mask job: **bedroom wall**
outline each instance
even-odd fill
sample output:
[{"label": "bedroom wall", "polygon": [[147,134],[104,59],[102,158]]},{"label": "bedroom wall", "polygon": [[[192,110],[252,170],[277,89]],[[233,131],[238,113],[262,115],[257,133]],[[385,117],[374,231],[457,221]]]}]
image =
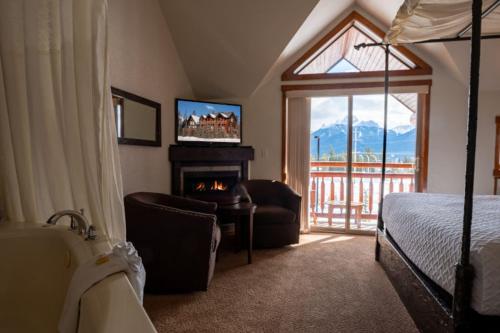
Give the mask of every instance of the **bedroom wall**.
[{"label": "bedroom wall", "polygon": [[168,146],[174,142],[174,97],[192,97],[192,91],[159,4],[157,0],[109,0],[110,61],[111,81],[113,86],[160,103],[162,107],[162,147],[148,147],[119,145],[124,189],[125,194],[137,191],[148,191],[170,193],[170,163],[168,159]]},{"label": "bedroom wall", "polygon": [[[467,88],[441,64],[421,50],[413,50],[431,65],[434,71],[432,76],[433,84],[431,91],[431,107],[429,137],[430,141],[429,154],[428,192],[463,193],[464,189],[465,152],[466,139]],[[244,143],[253,146],[256,150],[255,158],[251,166],[251,178],[281,179],[281,85],[280,74],[316,41],[312,41],[293,56],[275,69],[266,82],[259,87],[250,98],[238,100],[244,104],[245,117],[244,122]],[[482,92],[480,96],[480,108],[475,193],[487,194],[492,192],[492,179],[491,175],[493,162],[494,140],[494,115],[499,112],[495,112],[495,106],[500,104],[500,94]],[[335,22],[326,30],[330,29],[337,23]],[[358,9],[363,15],[370,16]]]},{"label": "bedroom wall", "polygon": [[[468,89],[462,86],[455,81],[450,79],[447,73],[436,72],[433,77],[435,83],[432,90],[429,169],[428,190],[432,192],[464,193],[464,185],[466,155],[467,116],[468,94]],[[495,116],[500,115],[500,93],[493,91],[480,91],[479,98],[478,126],[476,156],[475,184],[474,188],[476,194],[493,194],[493,181],[492,177],[495,143]]]},{"label": "bedroom wall", "polygon": [[476,160],[475,187],[476,193],[489,194],[493,194],[493,181],[492,174],[494,163],[495,139],[496,132],[495,123],[495,117],[500,115],[500,91],[481,91],[479,97],[479,105],[478,126]]}]

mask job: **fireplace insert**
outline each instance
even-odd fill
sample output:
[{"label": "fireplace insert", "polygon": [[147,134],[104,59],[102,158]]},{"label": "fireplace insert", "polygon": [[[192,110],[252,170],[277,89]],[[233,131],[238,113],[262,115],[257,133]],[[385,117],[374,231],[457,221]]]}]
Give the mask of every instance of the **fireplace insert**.
[{"label": "fireplace insert", "polygon": [[193,198],[206,201],[212,201],[220,203],[236,203],[238,199],[233,193],[233,188],[240,180],[240,175],[239,171],[197,171],[193,172],[183,172],[183,195]]}]

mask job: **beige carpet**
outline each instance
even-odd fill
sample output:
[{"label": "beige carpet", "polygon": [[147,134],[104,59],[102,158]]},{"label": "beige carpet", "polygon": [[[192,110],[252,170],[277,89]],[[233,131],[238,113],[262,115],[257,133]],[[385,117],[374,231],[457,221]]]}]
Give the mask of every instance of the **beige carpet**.
[{"label": "beige carpet", "polygon": [[300,245],[276,250],[254,250],[254,263],[246,266],[246,252],[235,253],[227,252],[221,254],[213,281],[208,291],[182,295],[146,296],[145,307],[159,332],[418,332],[382,269],[373,259],[374,237],[325,234],[302,236]]}]

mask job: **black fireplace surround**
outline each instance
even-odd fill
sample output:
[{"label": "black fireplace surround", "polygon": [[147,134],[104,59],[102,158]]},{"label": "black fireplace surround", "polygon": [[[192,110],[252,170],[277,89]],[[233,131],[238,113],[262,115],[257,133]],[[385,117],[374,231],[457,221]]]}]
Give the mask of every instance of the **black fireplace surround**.
[{"label": "black fireplace surround", "polygon": [[234,187],[239,181],[248,179],[248,162],[254,158],[254,148],[246,146],[230,147],[195,146],[171,145],[169,148],[169,158],[172,164],[172,194],[191,197],[202,200],[219,202],[222,200],[226,200]]}]

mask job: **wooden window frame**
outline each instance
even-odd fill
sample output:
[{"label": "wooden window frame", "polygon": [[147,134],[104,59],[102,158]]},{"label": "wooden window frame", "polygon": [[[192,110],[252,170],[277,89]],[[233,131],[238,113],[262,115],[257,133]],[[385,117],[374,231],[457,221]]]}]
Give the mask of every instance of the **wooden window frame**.
[{"label": "wooden window frame", "polygon": [[[296,74],[295,72],[302,64],[308,60],[334,37],[354,21],[357,21],[366,27],[377,36],[383,39],[386,33],[381,29],[357,12],[353,11],[305,53],[291,66],[282,74],[281,81],[307,80],[330,79],[343,79],[366,78],[370,77],[375,78],[384,76],[384,71],[374,71],[342,73],[329,73],[307,74]],[[399,52],[415,64],[417,68],[402,70],[390,70],[391,76],[401,76],[428,75],[432,74],[432,68],[423,60],[405,47],[399,46],[393,46]]]},{"label": "wooden window frame", "polygon": [[[416,155],[418,159],[418,176],[415,183],[417,192],[425,192],[427,188],[429,140],[430,102],[432,80],[410,80],[406,81],[395,81],[389,82],[389,87],[420,86],[428,86],[428,93],[418,93],[417,128],[417,140]],[[380,88],[384,87],[384,82],[346,82],[348,83],[315,84],[282,85],[281,89],[282,93],[282,157],[281,161],[282,171],[282,181],[286,183],[286,162],[288,150],[287,142],[288,132],[288,103],[287,92],[292,91],[313,91],[345,89],[353,90],[365,88]]]}]

